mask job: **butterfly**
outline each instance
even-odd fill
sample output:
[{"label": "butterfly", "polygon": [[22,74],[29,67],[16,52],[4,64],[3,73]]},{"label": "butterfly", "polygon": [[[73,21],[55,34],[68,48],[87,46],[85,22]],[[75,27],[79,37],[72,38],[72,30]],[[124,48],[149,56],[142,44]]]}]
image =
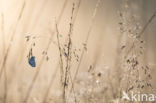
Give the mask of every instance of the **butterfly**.
[{"label": "butterfly", "polygon": [[33,66],[31,67],[36,67],[35,56],[30,56],[32,57],[28,59],[29,65]]}]

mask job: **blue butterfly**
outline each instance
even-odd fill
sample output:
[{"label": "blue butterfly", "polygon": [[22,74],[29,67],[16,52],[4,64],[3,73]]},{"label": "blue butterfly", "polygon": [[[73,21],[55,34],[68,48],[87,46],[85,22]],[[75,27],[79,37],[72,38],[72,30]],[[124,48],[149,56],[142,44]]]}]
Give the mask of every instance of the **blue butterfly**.
[{"label": "blue butterfly", "polygon": [[32,67],[36,67],[35,56],[31,56],[31,59],[30,57],[28,61],[29,63]]}]

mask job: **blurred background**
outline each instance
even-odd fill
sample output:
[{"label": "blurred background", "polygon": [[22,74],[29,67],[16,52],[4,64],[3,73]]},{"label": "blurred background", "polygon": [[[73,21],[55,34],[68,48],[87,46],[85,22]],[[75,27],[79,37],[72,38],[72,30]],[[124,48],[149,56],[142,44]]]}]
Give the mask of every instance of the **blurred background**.
[{"label": "blurred background", "polygon": [[[120,12],[124,11],[125,6],[137,20],[143,28],[152,16],[156,10],[156,0],[128,0],[126,5],[124,0],[0,0],[0,67],[0,103],[54,103],[58,102],[61,94],[60,74],[59,63],[60,58],[57,40],[57,34],[55,24],[57,23],[61,43],[62,47],[66,43],[70,27],[72,13],[72,9],[74,8],[74,12],[72,24],[73,24],[72,39],[72,49],[79,58],[83,54],[81,60],[73,56],[71,63],[71,76],[74,77],[77,70],[76,68],[79,66],[78,79],[82,79],[86,80],[87,76],[86,72],[93,68],[98,72],[103,69],[109,71],[108,75],[112,74],[114,70],[121,71],[117,69],[118,67],[118,62],[120,53],[118,49],[121,48],[122,42],[119,24],[121,20],[120,16]],[[151,68],[153,89],[156,87],[156,72],[155,68],[156,58],[156,33],[156,17],[150,23],[143,34],[143,40],[145,41],[144,60],[147,65]],[[28,56],[31,50],[32,48],[32,55],[35,56],[36,68],[32,67],[28,62]],[[77,86],[77,88],[81,88],[81,86]]]}]

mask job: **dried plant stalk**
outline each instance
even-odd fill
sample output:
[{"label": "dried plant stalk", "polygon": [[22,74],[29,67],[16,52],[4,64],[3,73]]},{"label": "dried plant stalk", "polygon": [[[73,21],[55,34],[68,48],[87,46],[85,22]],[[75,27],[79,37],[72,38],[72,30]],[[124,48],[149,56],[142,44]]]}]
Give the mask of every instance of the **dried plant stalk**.
[{"label": "dried plant stalk", "polygon": [[[98,0],[95,7],[93,14],[92,13],[91,23],[89,27],[88,34],[87,32],[87,37],[85,41],[86,46],[88,44],[88,40],[90,36],[93,26],[94,22],[97,12],[97,11],[99,7],[99,3],[100,5],[101,0]],[[82,52],[80,56],[80,60],[78,65],[76,69],[76,72],[73,79],[73,84],[75,82],[76,78],[77,75],[80,68],[81,63],[83,58],[84,52],[85,54],[85,49],[82,49]]]},{"label": "dried plant stalk", "polygon": [[[37,69],[37,70],[30,85],[26,94],[26,96],[24,100],[24,103],[27,103],[30,95],[34,86],[35,83],[38,77],[41,67],[42,63],[43,64],[45,57],[45,55],[43,55],[39,64],[36,69]],[[58,18],[57,23],[59,25],[61,19],[64,12],[65,8],[67,4],[67,1],[69,0],[65,0],[63,7],[61,10],[60,14]],[[50,46],[51,45],[53,36],[56,32],[55,30],[53,31],[49,31],[51,32],[51,36],[47,46],[46,49],[46,51],[48,51]]]}]

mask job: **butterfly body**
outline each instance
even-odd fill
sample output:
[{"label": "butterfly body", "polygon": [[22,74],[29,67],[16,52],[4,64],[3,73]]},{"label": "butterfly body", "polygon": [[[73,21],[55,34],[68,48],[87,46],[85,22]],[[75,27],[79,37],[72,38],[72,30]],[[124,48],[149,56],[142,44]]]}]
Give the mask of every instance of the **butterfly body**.
[{"label": "butterfly body", "polygon": [[30,66],[35,67],[36,67],[35,56],[31,56],[28,60]]}]

